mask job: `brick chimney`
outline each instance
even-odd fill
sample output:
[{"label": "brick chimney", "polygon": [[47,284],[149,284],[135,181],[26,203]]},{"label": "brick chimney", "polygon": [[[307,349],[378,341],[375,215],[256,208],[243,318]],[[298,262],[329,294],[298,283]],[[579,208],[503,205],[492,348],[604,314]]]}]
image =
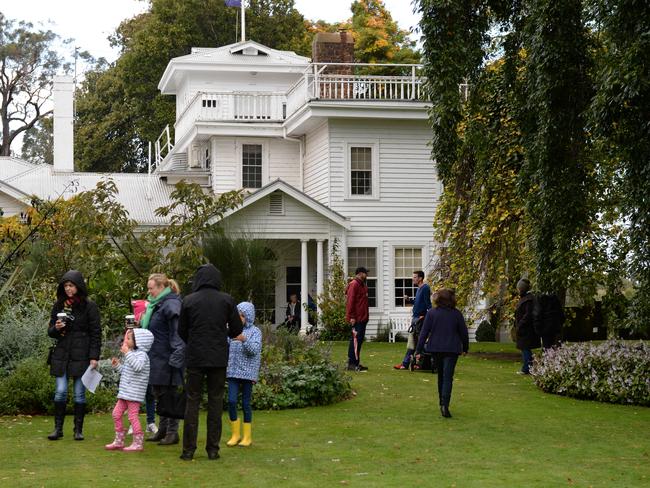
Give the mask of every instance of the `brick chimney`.
[{"label": "brick chimney", "polygon": [[54,126],[53,130],[54,148],[54,171],[69,172],[74,171],[73,130],[73,119],[74,115],[73,110],[74,82],[72,77],[64,76],[58,76],[54,78],[53,88],[54,100]]},{"label": "brick chimney", "polygon": [[[354,41],[353,36],[348,32],[343,30],[336,33],[322,32],[317,33],[312,44],[312,63],[354,63]],[[353,71],[351,66],[337,66],[326,69],[327,74],[351,75]]]}]

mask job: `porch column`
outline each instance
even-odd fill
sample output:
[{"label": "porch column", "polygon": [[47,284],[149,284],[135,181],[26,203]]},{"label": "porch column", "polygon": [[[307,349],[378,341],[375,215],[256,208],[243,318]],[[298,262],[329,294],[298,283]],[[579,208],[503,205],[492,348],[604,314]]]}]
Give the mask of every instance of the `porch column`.
[{"label": "porch column", "polygon": [[[317,240],[317,262],[316,289],[317,297],[314,297],[317,303],[323,292],[323,280],[324,276],[323,265],[323,240]],[[318,317],[320,317],[321,313],[320,305],[317,309]]]},{"label": "porch column", "polygon": [[307,249],[308,240],[301,239],[301,290],[300,295],[301,317],[300,334],[302,335],[306,334],[308,326],[308,310],[307,306],[308,302],[308,295],[309,291],[308,286],[308,247]]}]

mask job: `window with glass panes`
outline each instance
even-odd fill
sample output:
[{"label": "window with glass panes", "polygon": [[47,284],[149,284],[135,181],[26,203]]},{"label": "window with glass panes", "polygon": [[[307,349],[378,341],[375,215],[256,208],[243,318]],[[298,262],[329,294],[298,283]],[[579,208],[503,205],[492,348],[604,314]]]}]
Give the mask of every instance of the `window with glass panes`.
[{"label": "window with glass panes", "polygon": [[351,180],[350,187],[350,191],[351,195],[372,195],[372,147],[350,147],[350,176]]},{"label": "window with glass panes", "polygon": [[413,284],[412,276],[414,271],[422,269],[422,248],[395,248],[394,253],[394,286],[395,306],[400,307],[407,306],[403,296],[407,295],[411,297],[415,296],[417,289]]},{"label": "window with glass panes", "polygon": [[368,272],[367,282],[369,307],[377,307],[377,275],[376,252],[376,248],[366,247],[350,247],[348,250],[348,276],[354,276],[355,270],[359,267],[363,267],[367,268]]},{"label": "window with glass panes", "polygon": [[256,144],[244,144],[242,147],[242,186],[245,188],[262,188],[262,145]]}]

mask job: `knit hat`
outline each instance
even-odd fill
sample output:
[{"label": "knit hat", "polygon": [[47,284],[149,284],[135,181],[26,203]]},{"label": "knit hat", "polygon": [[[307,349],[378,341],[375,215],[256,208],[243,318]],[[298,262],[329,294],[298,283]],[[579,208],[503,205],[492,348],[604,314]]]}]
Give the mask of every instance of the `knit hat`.
[{"label": "knit hat", "polygon": [[238,312],[245,317],[246,325],[253,325],[255,321],[255,309],[254,305],[250,302],[242,302],[237,305]]}]

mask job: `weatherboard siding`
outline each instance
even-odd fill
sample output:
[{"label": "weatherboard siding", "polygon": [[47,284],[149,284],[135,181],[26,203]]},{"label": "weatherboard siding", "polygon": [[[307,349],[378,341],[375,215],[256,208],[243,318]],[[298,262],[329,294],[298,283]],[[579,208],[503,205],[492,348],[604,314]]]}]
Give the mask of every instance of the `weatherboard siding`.
[{"label": "weatherboard siding", "polygon": [[304,181],[304,192],[316,200],[325,205],[329,205],[329,134],[328,123],[325,122],[305,136]]}]

